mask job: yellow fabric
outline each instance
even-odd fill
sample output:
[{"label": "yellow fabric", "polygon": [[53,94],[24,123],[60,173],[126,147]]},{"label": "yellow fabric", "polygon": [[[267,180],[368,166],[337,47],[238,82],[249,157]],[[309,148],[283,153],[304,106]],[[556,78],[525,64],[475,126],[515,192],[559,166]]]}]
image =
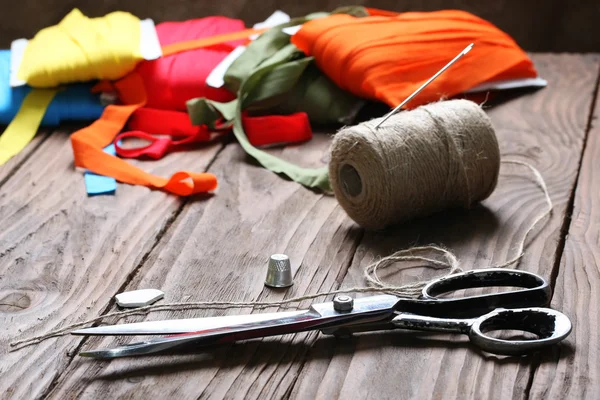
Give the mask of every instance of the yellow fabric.
[{"label": "yellow fabric", "polygon": [[33,89],[28,94],[24,100],[17,114],[0,137],[0,165],[2,165],[15,155],[19,153],[34,137],[48,107],[58,90],[50,89]]},{"label": "yellow fabric", "polygon": [[121,78],[133,70],[137,63],[143,59],[140,49],[141,32],[139,19],[130,13],[118,11],[99,18],[87,18],[78,9],[74,9],[57,25],[40,30],[27,44],[18,72],[18,78],[26,82],[31,86],[41,88],[57,87],[59,84],[100,79],[115,80]]}]

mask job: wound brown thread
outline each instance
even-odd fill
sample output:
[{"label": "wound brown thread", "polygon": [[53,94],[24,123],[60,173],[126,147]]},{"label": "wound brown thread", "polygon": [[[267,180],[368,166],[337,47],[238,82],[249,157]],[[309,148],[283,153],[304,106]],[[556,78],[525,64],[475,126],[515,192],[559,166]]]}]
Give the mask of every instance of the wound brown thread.
[{"label": "wound brown thread", "polygon": [[468,100],[449,100],[430,104],[396,114],[377,129],[378,118],[339,131],[333,138],[329,168],[330,181],[336,197],[342,207],[351,218],[364,228],[377,230],[412,219],[456,207],[469,208],[488,197],[496,187],[500,166],[500,152],[494,129],[490,119],[480,106]]}]

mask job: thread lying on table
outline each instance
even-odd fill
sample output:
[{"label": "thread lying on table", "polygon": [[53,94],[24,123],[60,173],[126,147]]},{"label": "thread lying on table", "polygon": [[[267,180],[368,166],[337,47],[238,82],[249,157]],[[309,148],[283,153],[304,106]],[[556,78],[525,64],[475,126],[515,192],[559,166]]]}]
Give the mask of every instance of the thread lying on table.
[{"label": "thread lying on table", "polygon": [[377,129],[379,118],[346,128],[337,133],[332,143],[329,167],[330,182],[339,203],[351,218],[366,229],[378,229],[454,207],[468,208],[489,196],[496,187],[500,165],[500,154],[497,139],[490,119],[480,106],[468,100],[454,100],[434,103],[394,115]]},{"label": "thread lying on table", "polygon": [[[147,306],[131,310],[113,312],[80,322],[74,323],[41,335],[9,343],[13,351],[38,343],[51,338],[65,335],[75,329],[112,318],[116,320],[133,315],[146,315],[151,312],[166,311],[178,311],[198,309],[233,308],[242,308],[251,307],[262,308],[286,305],[312,299],[343,293],[362,293],[377,292],[392,293],[399,296],[408,297],[415,297],[419,295],[421,289],[429,282],[421,281],[398,286],[386,284],[376,273],[380,270],[389,268],[401,262],[413,262],[418,261],[428,263],[431,268],[448,268],[446,276],[462,271],[459,259],[450,251],[440,246],[430,245],[400,250],[369,265],[364,269],[363,274],[370,286],[346,288],[322,292],[276,301],[211,301],[177,302]],[[553,205],[543,178],[537,169],[525,162],[514,160],[509,160],[502,163],[525,166],[533,173],[536,183],[543,192],[547,208],[537,215],[518,244],[515,256],[507,261],[490,267],[501,268],[517,263],[525,254],[524,249],[529,236],[540,222],[552,212]],[[444,258],[438,259],[418,255],[419,253],[435,251]]]},{"label": "thread lying on table", "polygon": [[[263,308],[284,305],[341,293],[357,293],[380,292],[392,293],[404,297],[414,297],[427,282],[417,282],[400,286],[386,285],[377,275],[377,271],[394,265],[398,262],[419,261],[428,263],[435,268],[449,268],[449,274],[461,271],[458,260],[451,252],[443,248],[435,246],[424,246],[398,251],[371,264],[364,269],[364,276],[372,286],[356,287],[322,292],[276,301],[214,301],[178,302],[146,306],[131,310],[114,312],[85,321],[69,325],[42,335],[10,343],[11,347],[28,346],[50,338],[64,335],[73,329],[110,318],[121,318],[133,315],[143,315],[155,311],[178,311],[191,309],[214,308],[243,308],[250,307]],[[446,260],[439,260],[414,254],[431,250],[439,252]]]}]

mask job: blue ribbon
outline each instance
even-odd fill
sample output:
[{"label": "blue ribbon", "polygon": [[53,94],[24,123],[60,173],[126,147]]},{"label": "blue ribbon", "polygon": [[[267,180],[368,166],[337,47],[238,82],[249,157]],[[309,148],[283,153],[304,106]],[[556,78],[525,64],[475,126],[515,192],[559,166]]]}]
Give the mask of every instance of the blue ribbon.
[{"label": "blue ribbon", "polygon": [[[94,85],[90,83],[71,84],[56,95],[46,112],[41,123],[42,126],[58,126],[61,122],[70,121],[94,121],[100,117],[104,109],[100,101],[99,94],[95,94],[91,93],[91,89]],[[31,87],[27,85],[11,88],[9,83],[10,77],[10,50],[0,50],[0,125],[8,125],[16,115],[24,99],[31,89]]]}]

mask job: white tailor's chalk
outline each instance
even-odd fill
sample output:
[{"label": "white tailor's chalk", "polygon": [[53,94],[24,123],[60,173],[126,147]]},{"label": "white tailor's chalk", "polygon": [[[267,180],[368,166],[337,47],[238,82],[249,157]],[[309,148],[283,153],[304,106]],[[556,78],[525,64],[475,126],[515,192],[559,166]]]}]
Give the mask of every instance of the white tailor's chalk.
[{"label": "white tailor's chalk", "polygon": [[215,88],[219,88],[225,85],[224,76],[226,72],[236,59],[242,55],[246,48],[245,46],[238,46],[223,59],[211,72],[205,81],[208,86]]},{"label": "white tailor's chalk", "polygon": [[282,33],[283,32],[291,36],[295,35],[302,27],[302,25],[294,25],[296,26],[287,27],[282,29]]},{"label": "white tailor's chalk", "polygon": [[149,305],[163,298],[165,293],[156,289],[143,289],[141,290],[131,291],[118,294],[115,296],[117,303],[120,307],[130,308],[141,307]]}]

